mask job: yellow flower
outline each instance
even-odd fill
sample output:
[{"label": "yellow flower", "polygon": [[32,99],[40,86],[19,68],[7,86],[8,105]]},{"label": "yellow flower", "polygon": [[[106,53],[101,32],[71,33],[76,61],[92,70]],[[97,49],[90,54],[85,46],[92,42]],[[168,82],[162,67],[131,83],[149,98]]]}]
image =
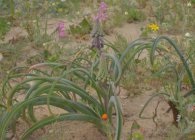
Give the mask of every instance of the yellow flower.
[{"label": "yellow flower", "polygon": [[148,27],[150,30],[154,31],[158,31],[159,30],[159,26],[157,24],[151,23],[153,24],[149,24]]}]

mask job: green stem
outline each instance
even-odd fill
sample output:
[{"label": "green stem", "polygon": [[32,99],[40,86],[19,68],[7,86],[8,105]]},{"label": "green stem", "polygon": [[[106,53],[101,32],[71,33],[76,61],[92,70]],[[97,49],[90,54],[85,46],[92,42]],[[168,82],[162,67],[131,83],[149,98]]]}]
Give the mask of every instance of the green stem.
[{"label": "green stem", "polygon": [[13,18],[15,14],[15,11],[14,0],[10,0],[9,3],[10,1],[10,14]]}]

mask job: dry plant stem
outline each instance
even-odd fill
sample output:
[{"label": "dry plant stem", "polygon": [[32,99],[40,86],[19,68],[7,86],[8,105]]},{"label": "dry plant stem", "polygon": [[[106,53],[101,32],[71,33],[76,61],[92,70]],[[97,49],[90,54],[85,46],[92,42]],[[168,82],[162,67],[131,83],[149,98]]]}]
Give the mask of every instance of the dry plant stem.
[{"label": "dry plant stem", "polygon": [[47,66],[47,64],[45,63],[38,63],[40,64],[36,64],[30,67],[29,70],[30,71],[34,69]]},{"label": "dry plant stem", "polygon": [[173,115],[173,121],[174,119],[173,124],[175,124],[176,127],[178,127],[178,122],[176,121],[177,119],[177,115],[178,117],[179,112],[175,105],[172,101],[168,101],[168,103],[172,111]]},{"label": "dry plant stem", "polygon": [[156,119],[157,115],[157,110],[159,105],[161,101],[160,99],[157,103],[157,106],[156,104],[154,115],[152,119],[156,126],[157,129],[158,126]]}]

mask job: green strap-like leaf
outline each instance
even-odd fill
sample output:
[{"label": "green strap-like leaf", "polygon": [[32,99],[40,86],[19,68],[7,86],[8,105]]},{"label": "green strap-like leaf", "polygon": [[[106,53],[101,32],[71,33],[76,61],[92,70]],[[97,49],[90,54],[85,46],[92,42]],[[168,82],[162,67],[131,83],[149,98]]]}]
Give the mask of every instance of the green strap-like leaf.
[{"label": "green strap-like leaf", "polygon": [[115,138],[113,139],[118,140],[120,140],[122,128],[123,122],[122,113],[121,106],[116,96],[112,96],[109,101],[108,106],[108,113],[109,119],[111,122],[112,124],[112,110],[113,106],[116,112],[117,121],[116,123]]}]

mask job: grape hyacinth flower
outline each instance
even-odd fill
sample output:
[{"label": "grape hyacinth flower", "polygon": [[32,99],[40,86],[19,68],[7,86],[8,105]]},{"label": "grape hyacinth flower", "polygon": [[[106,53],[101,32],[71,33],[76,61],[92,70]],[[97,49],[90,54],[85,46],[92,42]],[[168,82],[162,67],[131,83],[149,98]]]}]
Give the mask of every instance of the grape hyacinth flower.
[{"label": "grape hyacinth flower", "polygon": [[65,36],[65,27],[64,22],[60,22],[58,25],[57,29],[59,37],[60,38],[66,37]]}]

